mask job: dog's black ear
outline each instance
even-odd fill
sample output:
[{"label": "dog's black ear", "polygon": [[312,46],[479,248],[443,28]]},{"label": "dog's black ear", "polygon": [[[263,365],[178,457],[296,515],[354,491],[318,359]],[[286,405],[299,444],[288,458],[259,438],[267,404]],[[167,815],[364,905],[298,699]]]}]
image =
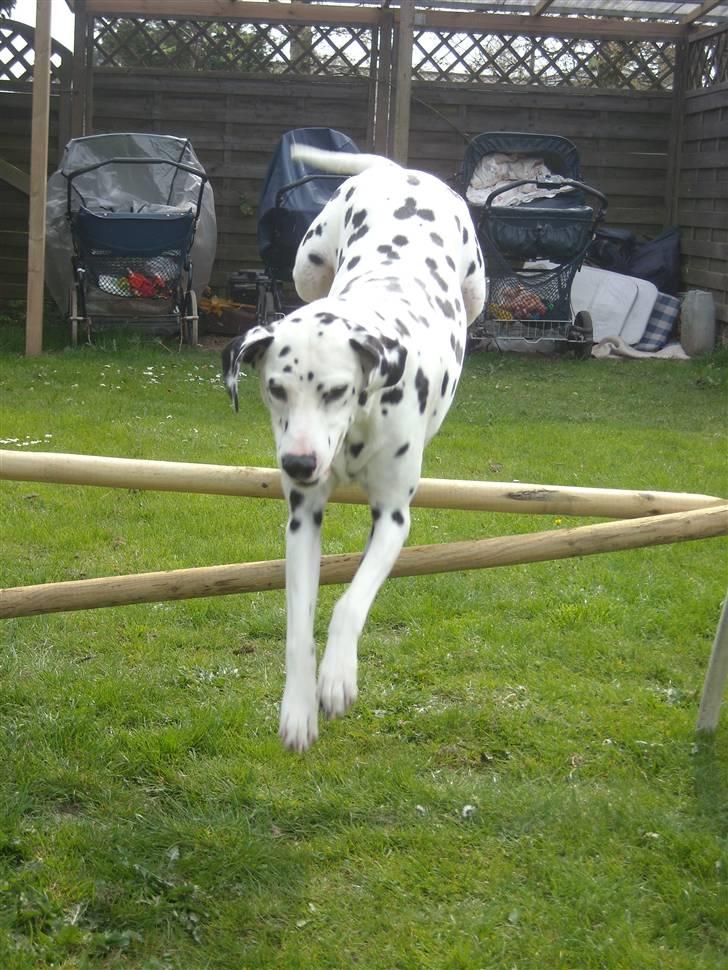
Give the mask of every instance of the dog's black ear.
[{"label": "dog's black ear", "polygon": [[241,363],[251,363],[254,367],[270,345],[273,340],[273,333],[265,326],[256,326],[242,336],[237,337],[224,348],[222,355],[222,368],[225,384],[234,406],[236,413],[239,409],[239,404],[237,387]]},{"label": "dog's black ear", "polygon": [[378,338],[370,334],[364,334],[350,338],[350,343],[360,356],[367,380],[367,386],[373,390],[385,387],[390,387],[398,383],[403,374],[407,355],[407,349],[395,339],[384,337]]},{"label": "dog's black ear", "polygon": [[398,340],[390,338],[383,337],[382,342],[384,347],[386,368],[380,367],[385,377],[385,387],[391,387],[398,383],[402,377],[407,359],[407,350]]},{"label": "dog's black ear", "polygon": [[372,376],[377,373],[384,358],[384,348],[380,340],[368,333],[362,332],[359,336],[350,338],[350,344],[358,355],[364,374],[366,385],[370,383]]}]

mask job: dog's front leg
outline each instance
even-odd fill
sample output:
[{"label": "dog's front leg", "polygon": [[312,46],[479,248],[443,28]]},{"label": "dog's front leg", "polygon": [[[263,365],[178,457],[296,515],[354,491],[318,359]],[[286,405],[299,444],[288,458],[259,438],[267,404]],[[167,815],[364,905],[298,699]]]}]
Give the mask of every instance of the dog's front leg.
[{"label": "dog's front leg", "polygon": [[318,690],[319,703],[327,716],[333,718],[344,714],[357,697],[357,652],[358,640],[375,596],[390,572],[406,540],[410,527],[409,498],[406,492],[398,498],[389,494],[384,500],[372,496],[372,531],[364,557],[347,591],[336,604],[329,628],[327,646],[319,669]]},{"label": "dog's front leg", "polygon": [[280,736],[287,748],[299,751],[307,750],[318,737],[316,685],[316,654],[314,638],[314,619],[319,580],[321,543],[320,532],[324,506],[328,497],[328,489],[316,488],[299,488],[283,483],[290,511],[286,537],[286,593],[287,615],[286,656],[286,677],[280,717]]}]

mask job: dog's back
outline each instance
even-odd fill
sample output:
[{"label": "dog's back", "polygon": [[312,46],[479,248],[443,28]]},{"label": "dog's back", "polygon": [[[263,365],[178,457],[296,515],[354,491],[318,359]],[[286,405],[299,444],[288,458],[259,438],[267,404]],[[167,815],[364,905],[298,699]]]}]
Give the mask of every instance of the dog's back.
[{"label": "dog's back", "polygon": [[[369,295],[363,301],[371,307],[373,298],[386,305],[397,292],[419,303],[426,299],[429,308],[455,322],[463,312],[465,325],[470,325],[482,311],[485,288],[483,262],[467,203],[436,176],[424,172],[406,169],[379,155],[329,152],[303,145],[294,147],[292,155],[311,168],[353,176],[341,186],[311,226],[298,251],[293,276],[299,296],[307,302],[327,296],[348,297],[353,288],[365,284]],[[385,290],[376,298],[375,289]]]}]

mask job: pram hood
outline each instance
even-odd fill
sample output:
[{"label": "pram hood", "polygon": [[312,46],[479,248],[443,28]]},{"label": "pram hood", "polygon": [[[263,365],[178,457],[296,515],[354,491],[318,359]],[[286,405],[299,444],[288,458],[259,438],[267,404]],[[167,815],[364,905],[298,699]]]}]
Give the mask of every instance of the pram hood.
[{"label": "pram hood", "polygon": [[[358,153],[358,148],[347,135],[331,128],[302,128],[286,132],[281,138],[270,163],[260,198],[258,218],[258,242],[261,259],[268,270],[280,279],[290,279],[299,244],[314,219],[346,176],[324,176],[292,158],[291,151],[296,143],[332,151]],[[285,187],[308,175],[320,176],[284,192]]]},{"label": "pram hood", "polygon": [[[46,212],[46,279],[49,290],[61,310],[66,312],[69,288],[73,280],[72,267],[73,244],[68,216],[69,203],[68,186],[71,179],[70,208],[74,217],[82,208],[92,213],[125,213],[133,221],[134,215],[171,214],[196,212],[202,178],[180,167],[191,168],[205,174],[189,140],[174,136],[151,133],[109,133],[73,139],[67,144],[58,169],[48,180]],[[204,183],[190,257],[193,267],[193,289],[200,295],[209,281],[216,250],[216,221],[213,191],[208,181]],[[124,315],[131,316],[138,312],[147,314],[148,310],[128,300],[123,309]],[[102,314],[106,309],[107,299],[96,311]],[[131,162],[127,159],[144,159],[149,161]],[[101,164],[86,173],[81,170]]]}]

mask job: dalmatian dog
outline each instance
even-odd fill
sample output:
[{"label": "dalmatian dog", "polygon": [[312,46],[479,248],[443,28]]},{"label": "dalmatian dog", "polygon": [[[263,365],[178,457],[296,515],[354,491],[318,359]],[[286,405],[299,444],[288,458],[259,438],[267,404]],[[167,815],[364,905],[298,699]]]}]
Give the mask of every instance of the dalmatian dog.
[{"label": "dalmatian dog", "polygon": [[[287,748],[304,752],[318,737],[318,707],[331,719],[344,714],[357,697],[357,644],[372,603],[398,556],[410,530],[409,504],[419,482],[424,447],[438,430],[453,400],[463,364],[467,328],[483,310],[486,283],[482,258],[467,205],[451,189],[431,174],[407,170],[379,156],[329,152],[297,145],[295,156],[312,168],[349,176],[315,219],[298,249],[293,275],[298,294],[307,305],[274,322],[254,328],[231,342],[223,352],[223,375],[236,410],[239,369],[246,364],[258,370],[263,399],[269,410],[289,513],[286,536],[286,677],[280,717],[280,737]],[[373,524],[364,555],[352,582],[334,607],[317,681],[314,615],[318,592],[322,520],[329,495],[338,482],[359,482],[368,496]]]}]

